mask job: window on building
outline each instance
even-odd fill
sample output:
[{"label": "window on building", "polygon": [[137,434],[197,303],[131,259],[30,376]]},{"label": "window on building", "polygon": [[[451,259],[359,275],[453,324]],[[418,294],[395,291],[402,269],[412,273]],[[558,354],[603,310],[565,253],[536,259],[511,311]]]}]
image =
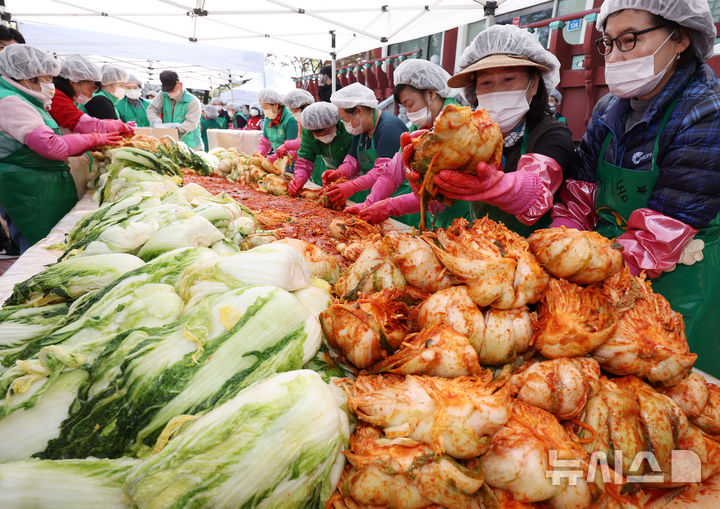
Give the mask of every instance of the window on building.
[{"label": "window on building", "polygon": [[[517,21],[518,25],[525,25],[551,18],[552,12],[552,2],[547,2],[517,11],[500,15],[496,17],[496,24],[511,24]],[[535,36],[543,46],[547,47],[549,43],[550,28],[546,26],[536,29]]]},{"label": "window on building", "polygon": [[417,50],[421,50],[420,58],[429,59],[434,55],[437,55],[441,60],[442,43],[443,33],[441,32],[432,35],[400,43],[392,44],[388,45],[388,55],[393,55],[400,54]]}]

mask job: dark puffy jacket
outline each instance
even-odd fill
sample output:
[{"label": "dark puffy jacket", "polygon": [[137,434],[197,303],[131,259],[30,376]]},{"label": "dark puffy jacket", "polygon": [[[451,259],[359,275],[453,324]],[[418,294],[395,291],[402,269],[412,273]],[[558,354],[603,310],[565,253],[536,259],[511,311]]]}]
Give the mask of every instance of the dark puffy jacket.
[{"label": "dark puffy jacket", "polygon": [[630,104],[629,99],[620,99],[610,94],[602,98],[596,106],[586,134],[577,150],[578,159],[576,168],[578,180],[596,182],[596,166],[603,141],[610,130],[613,134],[613,140],[608,146],[603,160],[628,169],[647,171],[651,169],[651,154],[660,123],[667,108],[677,96],[681,97],[660,137],[658,157],[659,176],[649,200],[648,207],[697,228],[705,227],[720,212],[720,82],[708,65],[695,61],[677,70],[663,89],[653,100],[640,121],[625,132],[625,123]]}]

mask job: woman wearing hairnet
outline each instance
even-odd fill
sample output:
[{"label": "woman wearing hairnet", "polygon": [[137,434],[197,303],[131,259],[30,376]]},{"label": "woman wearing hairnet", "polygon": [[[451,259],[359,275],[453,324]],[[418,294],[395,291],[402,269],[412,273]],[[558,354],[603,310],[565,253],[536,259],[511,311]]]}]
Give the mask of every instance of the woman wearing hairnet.
[{"label": "woman wearing hairnet", "polygon": [[128,80],[125,84],[125,97],[116,104],[116,108],[120,119],[125,122],[133,122],[140,127],[149,127],[150,123],[147,117],[147,108],[151,102],[141,97],[143,84],[138,78],[130,73]]},{"label": "woman wearing hairnet", "polygon": [[209,147],[207,135],[207,129],[223,129],[223,123],[219,115],[218,109],[213,105],[203,105],[203,117],[200,123],[201,137],[205,151],[209,151]]},{"label": "woman wearing hairnet", "polygon": [[[378,102],[373,91],[359,83],[354,83],[332,94],[331,103],[335,105],[346,129],[353,137],[350,149],[342,164],[336,170],[327,170],[322,176],[323,185],[333,184],[328,188],[327,194],[334,203],[343,202],[349,199],[357,203],[364,203],[370,194],[368,190],[375,184],[379,176],[377,171],[370,173],[375,167],[387,163],[398,151],[400,144],[400,135],[408,130],[405,124],[394,115],[377,109]],[[342,177],[353,180],[343,183],[331,184]],[[367,178],[357,178],[369,174]]]},{"label": "woman wearing hairnet", "polygon": [[262,135],[260,139],[258,151],[261,155],[266,156],[272,151],[276,150],[287,140],[295,139],[298,135],[298,123],[288,108],[284,106],[282,97],[276,90],[265,88],[258,93],[257,99],[265,115],[265,120],[262,131]]},{"label": "woman wearing hairnet", "polygon": [[604,36],[597,41],[598,50],[605,56],[605,74],[610,93],[597,103],[587,131],[578,149],[578,181],[569,181],[560,194],[565,204],[557,204],[553,210],[554,224],[597,231],[608,237],[616,237],[623,250],[623,257],[633,272],[645,271],[653,280],[653,289],[666,297],[674,309],[683,314],[691,351],[698,353],[697,366],[718,375],[720,308],[720,165],[720,83],[711,69],[703,61],[713,55],[716,31],[707,0],[676,0],[670,3],[651,0],[606,0],[602,5],[597,24]]},{"label": "woman wearing hairnet", "polygon": [[12,240],[24,251],[31,245],[47,235],[51,228],[71,209],[78,199],[74,181],[64,160],[94,147],[119,141],[121,137],[118,133],[60,134],[60,129],[48,112],[54,92],[53,78],[60,70],[59,64],[50,54],[28,45],[17,44],[6,47],[0,54],[0,214],[8,222]]},{"label": "woman wearing hairnet", "polygon": [[[304,109],[301,115],[302,132],[300,145],[294,167],[294,177],[289,186],[289,194],[295,196],[310,178],[317,185],[322,185],[321,177],[324,169],[337,169],[348,153],[353,136],[346,131],[336,108],[333,104],[325,102],[312,103]],[[319,164],[319,157],[323,164]],[[317,160],[318,164],[314,165]]]},{"label": "woman wearing hairnet", "polygon": [[302,129],[301,116],[302,112],[306,107],[314,102],[314,97],[308,91],[301,89],[296,89],[287,93],[283,100],[284,105],[288,108],[298,124],[298,136],[294,139],[289,139],[276,149],[274,154],[268,158],[274,162],[278,157],[282,157],[289,155],[294,159],[300,146]]},{"label": "woman wearing hairnet", "polygon": [[[486,109],[492,119],[500,126],[504,145],[501,169],[487,163],[480,163],[474,176],[444,169],[435,177],[434,182],[442,194],[452,199],[471,201],[471,217],[478,218],[487,215],[523,235],[528,235],[536,229],[549,226],[551,220],[550,213],[555,193],[563,182],[563,173],[572,169],[573,147],[570,131],[548,112],[548,95],[559,82],[559,61],[528,32],[512,25],[495,25],[480,33],[463,52],[460,62],[460,71],[448,81],[448,86],[463,87],[463,94],[473,107]],[[403,140],[403,159],[407,163],[412,155],[412,145],[409,138]],[[419,186],[419,174],[409,169],[407,178]]]},{"label": "woman wearing hairnet", "polygon": [[[447,104],[459,104],[453,97],[458,91],[447,86],[447,82],[450,76],[442,67],[427,60],[411,59],[401,63],[394,71],[394,95],[396,102],[403,105],[412,124],[410,132],[430,128],[435,119]],[[413,193],[405,177],[405,169],[399,152],[389,163],[378,168],[381,172],[370,196],[365,203],[350,207],[345,211],[359,214],[361,218],[372,223],[379,223],[392,216],[412,226],[417,226],[419,222],[420,201]],[[469,202],[459,200],[451,207],[444,207],[433,206],[434,224],[438,227],[446,227],[457,217],[469,217]]]},{"label": "woman wearing hairnet", "polygon": [[135,125],[126,123],[120,120],[94,118],[80,110],[78,105],[86,104],[91,98],[97,87],[97,82],[101,81],[101,72],[92,62],[80,55],[70,55],[61,62],[59,74],[53,78],[55,89],[49,113],[64,132],[85,133],[94,133],[119,132],[123,134],[133,135]]},{"label": "woman wearing hairnet", "polygon": [[105,64],[102,68],[101,90],[97,91],[89,102],[81,107],[91,116],[102,119],[120,119],[116,106],[119,101],[125,97],[125,84],[128,79],[128,72],[119,67],[109,64]]},{"label": "woman wearing hairnet", "polygon": [[263,120],[261,108],[258,104],[253,104],[249,109],[250,117],[247,122],[245,129],[248,130],[262,130],[263,124]]}]

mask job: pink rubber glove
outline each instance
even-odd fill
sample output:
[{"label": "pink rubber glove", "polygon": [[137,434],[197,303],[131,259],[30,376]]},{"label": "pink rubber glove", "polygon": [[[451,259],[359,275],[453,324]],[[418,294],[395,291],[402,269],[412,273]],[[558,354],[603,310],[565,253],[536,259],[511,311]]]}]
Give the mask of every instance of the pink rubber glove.
[{"label": "pink rubber glove", "polygon": [[277,161],[278,157],[277,152],[274,153],[266,156],[267,160],[274,164]]},{"label": "pink rubber glove", "polygon": [[644,208],[633,211],[629,218],[627,230],[615,240],[623,246],[623,256],[632,273],[636,275],[643,269],[649,277],[654,278],[659,276],[678,262],[686,246],[697,232],[694,228],[680,221],[664,215],[651,209]]},{"label": "pink rubber glove", "polygon": [[130,122],[126,123],[121,120],[111,119],[106,119],[101,121],[107,126],[103,132],[118,132],[123,135],[129,135],[131,136],[135,134],[134,130],[136,126],[135,122]]},{"label": "pink rubber glove", "polygon": [[371,172],[377,168],[379,174],[372,186],[371,191],[364,203],[366,207],[390,197],[402,184],[405,180],[405,168],[402,160],[401,153],[397,153],[392,159],[388,160],[384,157],[381,164],[379,158],[376,162],[376,166]]},{"label": "pink rubber glove", "polygon": [[554,205],[551,214],[553,221],[549,227],[557,227],[564,226],[581,230],[589,231],[594,229],[597,224],[598,219],[595,209],[595,196],[597,185],[594,183],[571,179],[567,179],[562,186],[559,192],[560,201]]},{"label": "pink rubber glove", "polygon": [[298,150],[299,150],[301,142],[301,138],[299,137],[294,139],[286,141],[283,146],[285,150],[285,154],[279,155],[279,157],[283,157],[284,155],[288,155],[294,160],[296,160]]},{"label": "pink rubber glove", "polygon": [[358,178],[353,180],[341,183],[337,183],[330,185],[326,192],[326,193],[332,204],[337,205],[343,203],[359,190],[365,189],[362,185],[357,183]]},{"label": "pink rubber glove", "polygon": [[406,194],[381,200],[359,211],[360,218],[373,224],[378,224],[388,219],[392,216],[400,216],[412,213],[416,213],[420,212],[420,202],[414,194]]},{"label": "pink rubber glove", "polygon": [[327,170],[321,175],[323,186],[326,186],[341,178],[353,179],[360,171],[358,162],[354,157],[347,155],[341,165],[336,170]]},{"label": "pink rubber glove", "polygon": [[261,135],[259,142],[258,150],[257,152],[261,155],[265,157],[269,153],[271,152],[272,148],[272,146],[269,140],[265,137]]},{"label": "pink rubber glove", "polygon": [[480,201],[497,207],[506,212],[516,216],[523,224],[533,224],[551,208],[554,193],[559,187],[562,181],[562,170],[552,158],[538,154],[526,154],[520,158],[515,172],[505,173],[492,165],[482,162],[477,165],[477,176],[446,170],[442,171],[435,177],[434,182],[443,194],[451,199],[470,201]]},{"label": "pink rubber glove", "polygon": [[100,133],[78,134],[56,135],[52,129],[46,126],[42,126],[35,129],[26,136],[25,143],[30,149],[48,159],[57,160],[64,160],[101,145],[116,145],[123,137],[118,133]]},{"label": "pink rubber glove", "polygon": [[311,176],[313,171],[313,164],[308,159],[300,158],[295,162],[294,177],[288,187],[288,191],[291,196],[296,196]]}]

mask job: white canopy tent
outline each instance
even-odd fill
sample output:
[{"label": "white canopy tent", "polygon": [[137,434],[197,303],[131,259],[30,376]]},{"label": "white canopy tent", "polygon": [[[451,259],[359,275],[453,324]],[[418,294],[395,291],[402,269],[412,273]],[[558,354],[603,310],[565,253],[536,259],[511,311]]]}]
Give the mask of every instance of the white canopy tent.
[{"label": "white canopy tent", "polygon": [[190,88],[199,88],[206,89],[238,81],[249,73],[264,73],[264,54],[256,52],[243,51],[189,43],[158,42],[153,40],[103,33],[80,29],[22,22],[18,22],[18,28],[29,43],[59,56],[77,53],[85,55],[98,64],[109,62],[122,66],[145,82],[159,83],[158,76],[163,69],[173,69],[178,73],[184,85]]},{"label": "white canopy tent", "polygon": [[[6,0],[7,9],[15,20],[80,29],[92,28],[105,34],[151,38],[158,42],[192,43],[233,49],[328,59],[333,52],[340,58],[389,44],[410,40],[483,19],[486,0],[368,0],[361,2],[339,2],[335,0],[127,0],[121,2],[107,0]],[[540,3],[544,0],[498,0],[497,15]],[[334,32],[336,44],[333,50],[330,31]],[[96,40],[99,50],[103,43]]]},{"label": "white canopy tent", "polygon": [[294,81],[290,77],[272,69],[267,69],[264,76],[258,76],[239,86],[223,92],[220,94],[220,98],[226,102],[230,101],[250,105],[256,102],[258,92],[265,87],[272,88],[283,94],[296,88]]}]

